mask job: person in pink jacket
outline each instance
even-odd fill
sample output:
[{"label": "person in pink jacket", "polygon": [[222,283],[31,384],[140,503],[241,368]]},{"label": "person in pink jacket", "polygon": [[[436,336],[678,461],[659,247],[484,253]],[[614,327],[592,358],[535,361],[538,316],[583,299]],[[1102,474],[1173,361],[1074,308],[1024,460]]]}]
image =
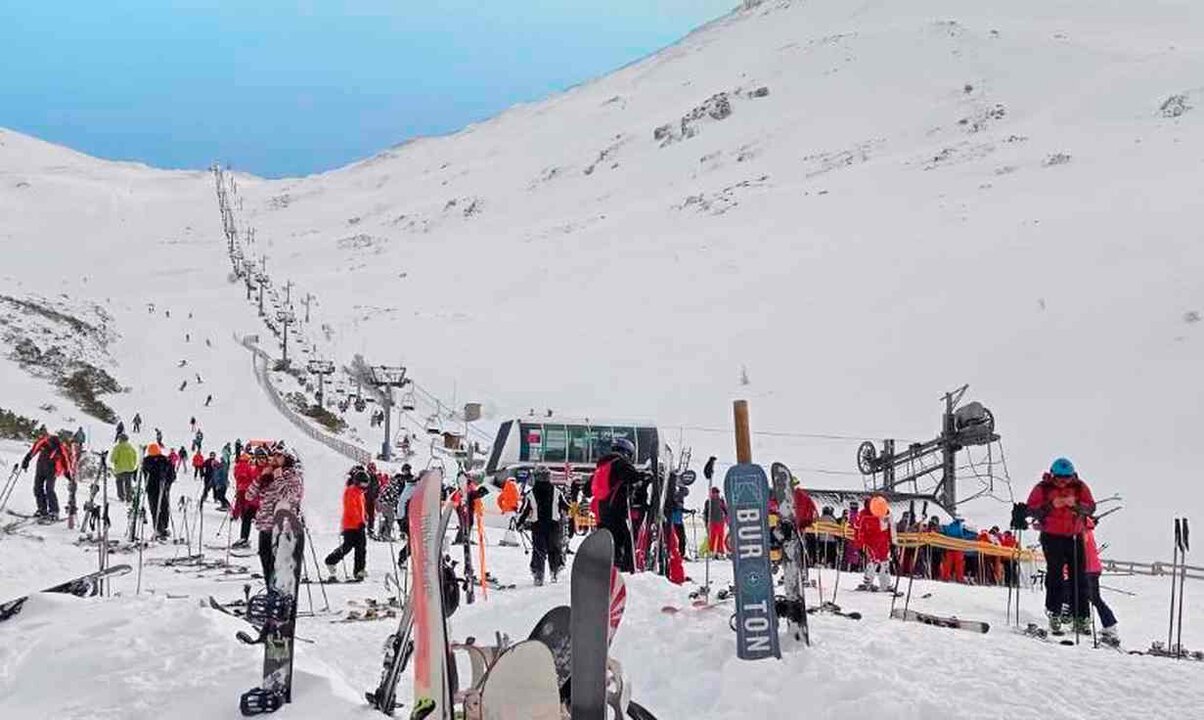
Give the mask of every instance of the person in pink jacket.
[{"label": "person in pink jacket", "polygon": [[1100,580],[1102,573],[1102,565],[1094,535],[1095,522],[1094,518],[1087,518],[1084,535],[1085,567],[1089,599],[1091,604],[1095,609],[1099,616],[1102,628],[1100,635],[1100,641],[1110,645],[1119,645],[1118,622],[1113,612],[1101,597],[1100,588]]}]

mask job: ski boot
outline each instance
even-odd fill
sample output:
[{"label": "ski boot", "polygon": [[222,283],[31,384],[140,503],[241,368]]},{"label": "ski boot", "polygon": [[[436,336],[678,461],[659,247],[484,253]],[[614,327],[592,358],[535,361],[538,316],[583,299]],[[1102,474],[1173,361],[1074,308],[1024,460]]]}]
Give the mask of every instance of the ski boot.
[{"label": "ski boot", "polygon": [[326,583],[338,583],[338,565],[328,564],[326,565],[327,575]]},{"label": "ski boot", "polygon": [[1047,616],[1049,625],[1049,634],[1056,636],[1060,636],[1064,634],[1063,628],[1064,622],[1064,618],[1059,614],[1047,612]]},{"label": "ski boot", "polygon": [[1090,619],[1086,617],[1077,617],[1073,620],[1072,625],[1074,632],[1080,635],[1092,635],[1092,629]]},{"label": "ski boot", "polygon": [[553,584],[557,584],[558,582],[559,571],[554,569],[551,573],[550,582]]},{"label": "ski boot", "polygon": [[1115,624],[1108,627],[1102,628],[1099,634],[1099,642],[1105,645],[1116,648],[1120,648],[1120,640],[1118,634],[1117,627]]},{"label": "ski boot", "polygon": [[544,576],[542,572],[533,572],[533,580],[534,586],[538,587],[542,587],[544,584]]}]

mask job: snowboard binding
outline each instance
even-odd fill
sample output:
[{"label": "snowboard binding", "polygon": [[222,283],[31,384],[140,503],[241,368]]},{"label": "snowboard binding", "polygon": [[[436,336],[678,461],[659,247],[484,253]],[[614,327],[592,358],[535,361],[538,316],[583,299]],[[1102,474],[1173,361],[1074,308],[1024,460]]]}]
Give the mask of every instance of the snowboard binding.
[{"label": "snowboard binding", "polygon": [[260,688],[254,688],[242,694],[240,698],[240,711],[245,716],[250,716],[275,712],[284,704],[283,694],[277,691],[267,690]]}]

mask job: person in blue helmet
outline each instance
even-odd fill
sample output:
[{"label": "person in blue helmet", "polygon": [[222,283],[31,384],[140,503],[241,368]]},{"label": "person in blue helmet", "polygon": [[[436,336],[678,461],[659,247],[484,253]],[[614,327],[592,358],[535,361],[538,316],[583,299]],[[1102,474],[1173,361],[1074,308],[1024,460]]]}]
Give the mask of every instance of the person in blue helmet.
[{"label": "person in blue helmet", "polygon": [[[1096,504],[1088,485],[1080,479],[1074,466],[1068,458],[1057,458],[1031,492],[1026,506],[1040,531],[1040,541],[1047,566],[1045,580],[1046,598],[1045,605],[1051,632],[1056,635],[1061,634],[1063,625],[1072,622],[1077,633],[1090,632],[1089,593],[1086,577],[1086,556],[1084,542],[1087,519],[1094,513]],[[1071,613],[1063,613],[1063,601],[1070,598]]]}]

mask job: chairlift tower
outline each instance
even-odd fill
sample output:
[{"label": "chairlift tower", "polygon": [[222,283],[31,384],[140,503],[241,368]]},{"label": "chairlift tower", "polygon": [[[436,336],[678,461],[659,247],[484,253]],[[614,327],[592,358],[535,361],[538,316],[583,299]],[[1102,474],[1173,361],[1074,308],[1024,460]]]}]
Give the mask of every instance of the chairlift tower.
[{"label": "chairlift tower", "polygon": [[278,310],[276,313],[276,319],[283,324],[283,364],[287,367],[289,362],[288,353],[288,342],[289,338],[288,334],[289,326],[296,322],[296,317],[292,310]]},{"label": "chairlift tower", "polygon": [[394,366],[377,365],[369,367],[369,380],[375,387],[383,389],[385,417],[384,428],[384,440],[382,444],[381,459],[385,461],[390,461],[392,456],[391,445],[391,417],[393,405],[393,388],[401,388],[411,382],[406,376],[407,369],[403,366]]},{"label": "chairlift tower", "polygon": [[318,405],[324,408],[324,386],[325,378],[335,372],[335,366],[333,362],[326,360],[310,359],[307,364],[307,372],[318,376],[319,387],[317,395]]},{"label": "chairlift tower", "polygon": [[[939,471],[941,478],[933,490],[933,496],[951,513],[955,513],[957,505],[956,453],[966,447],[987,445],[1001,438],[995,432],[995,420],[992,412],[977,401],[960,404],[969,386],[964,384],[960,389],[944,394],[945,410],[943,414],[941,435],[927,442],[911,444],[905,451],[896,452],[894,439],[884,439],[881,452],[871,441],[862,442],[857,452],[857,467],[864,476],[882,475],[882,490],[890,491]],[[940,462],[925,465],[925,459],[935,459],[939,453]],[[900,468],[905,468],[906,475],[901,478],[896,477]]]}]

